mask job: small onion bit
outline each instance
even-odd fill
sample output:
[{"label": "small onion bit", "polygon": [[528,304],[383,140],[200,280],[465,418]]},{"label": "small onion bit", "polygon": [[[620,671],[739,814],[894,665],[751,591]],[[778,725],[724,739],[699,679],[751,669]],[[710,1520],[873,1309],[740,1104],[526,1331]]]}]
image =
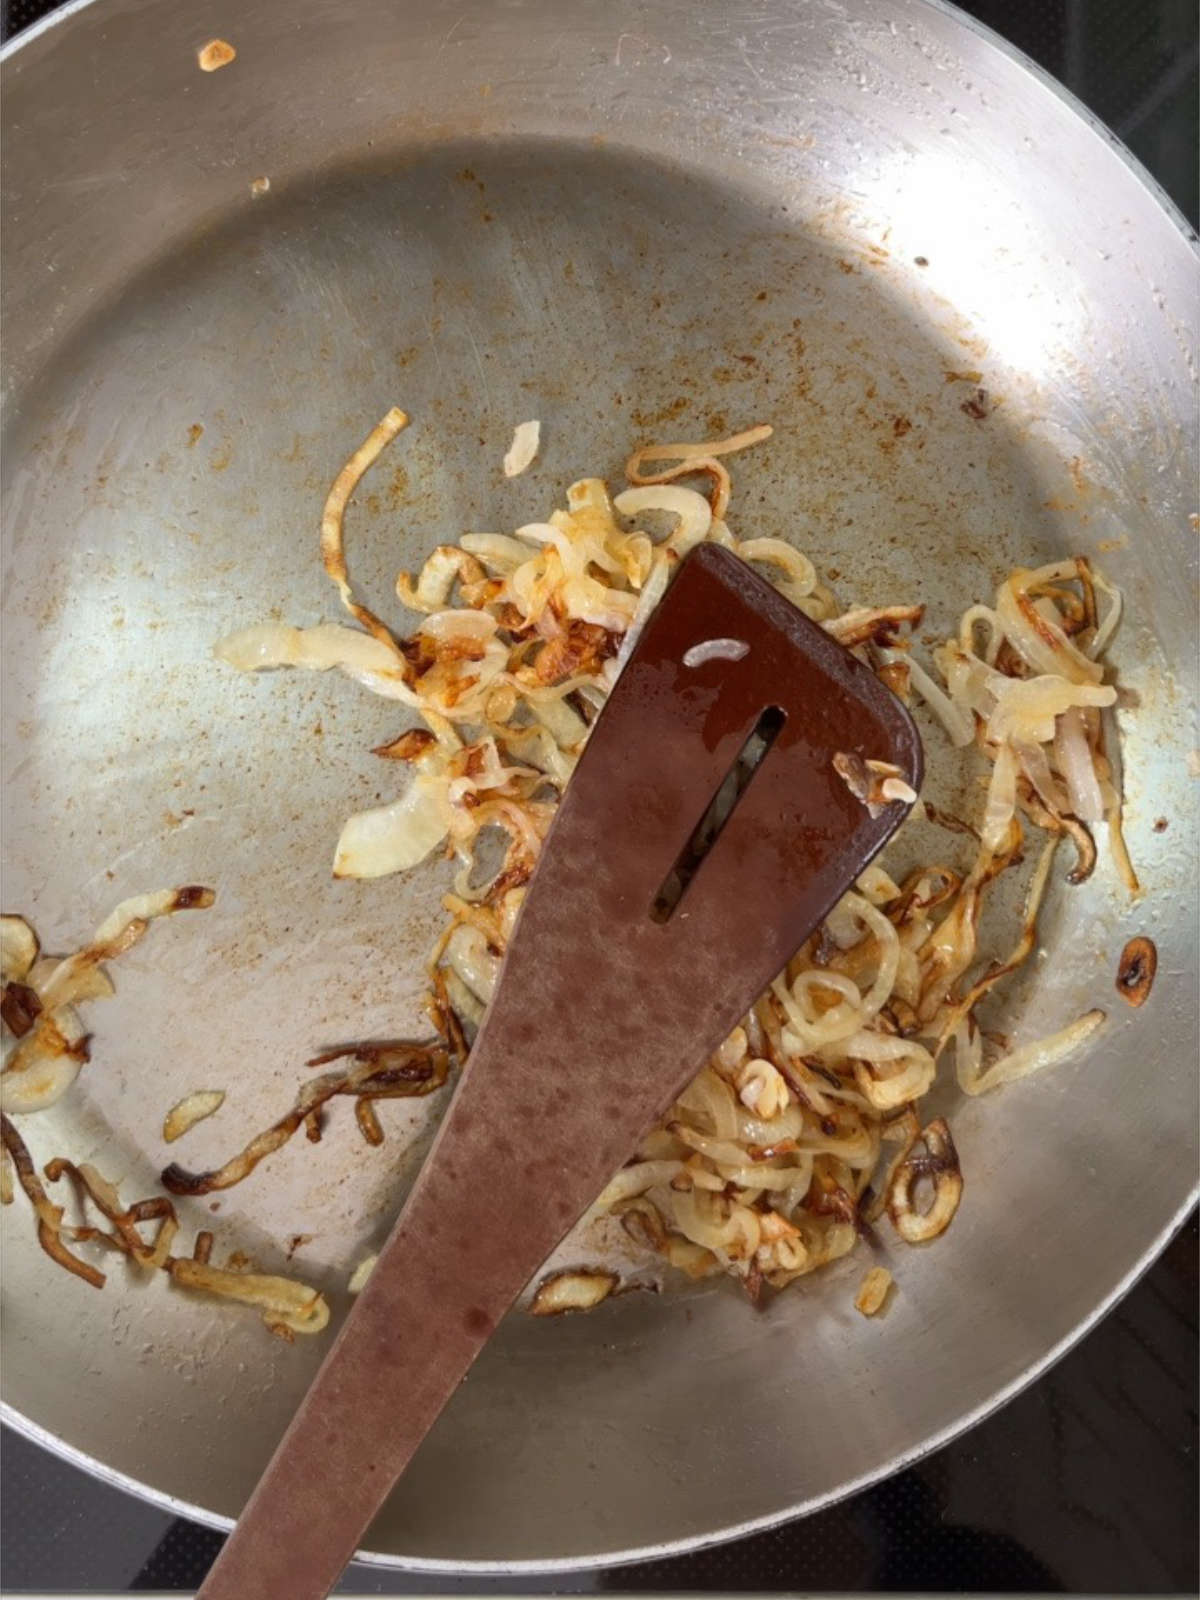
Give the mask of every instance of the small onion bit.
[{"label": "small onion bit", "polygon": [[201,47],[197,53],[197,64],[202,72],[212,73],[232,63],[236,58],[236,48],[223,39],[214,38]]},{"label": "small onion bit", "polygon": [[503,460],[503,469],[505,477],[512,478],[521,475],[531,466],[539,451],[541,423],[536,420],[519,423],[515,429],[512,443]]},{"label": "small onion bit", "polygon": [[855,1297],[855,1307],[864,1317],[875,1317],[884,1311],[894,1281],[891,1273],[886,1268],[875,1266],[868,1270],[862,1281]]},{"label": "small onion bit", "polygon": [[560,1271],[547,1276],[539,1283],[529,1307],[530,1314],[537,1317],[556,1316],[569,1312],[590,1310],[612,1294],[620,1281],[614,1272],[596,1268]]},{"label": "small onion bit", "polygon": [[167,1113],[164,1119],[162,1132],[165,1143],[175,1142],[199,1122],[215,1114],[224,1102],[226,1092],[219,1090],[193,1091],[174,1105]]},{"label": "small onion bit", "polygon": [[855,798],[864,805],[873,820],[882,814],[888,804],[896,802],[914,805],[918,798],[917,793],[904,778],[902,770],[894,764],[875,759],[865,759],[856,752],[836,752],[832,758],[832,767]]},{"label": "small onion bit", "polygon": [[[917,1156],[910,1151],[899,1165],[891,1181],[887,1202],[888,1213],[898,1233],[909,1244],[928,1242],[945,1231],[957,1211],[963,1193],[963,1180],[956,1149],[947,1124],[943,1118],[937,1118],[921,1131],[919,1142],[924,1142],[926,1154]],[[923,1214],[916,1209],[914,1190],[919,1179],[931,1179],[934,1186],[934,1197],[929,1209]]]},{"label": "small onion bit", "polygon": [[1157,971],[1157,950],[1154,941],[1145,936],[1135,936],[1128,941],[1121,953],[1115,985],[1118,993],[1131,1007],[1140,1008],[1149,997]]}]

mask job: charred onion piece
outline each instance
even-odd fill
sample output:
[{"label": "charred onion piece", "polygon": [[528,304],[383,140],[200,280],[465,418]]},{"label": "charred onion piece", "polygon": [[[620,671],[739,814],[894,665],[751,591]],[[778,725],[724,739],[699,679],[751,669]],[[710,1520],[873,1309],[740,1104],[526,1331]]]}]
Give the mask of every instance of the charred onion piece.
[{"label": "charred onion piece", "polygon": [[[908,1154],[896,1170],[889,1189],[887,1204],[890,1217],[901,1237],[908,1243],[922,1243],[939,1236],[948,1226],[956,1212],[962,1196],[963,1181],[957,1153],[948,1126],[943,1118],[937,1118],[922,1131],[921,1138],[927,1153],[923,1155]],[[920,1178],[932,1179],[935,1191],[932,1205],[923,1215],[914,1208],[913,1188]]]},{"label": "charred onion piece", "polygon": [[19,981],[5,983],[0,1004],[0,1016],[16,1038],[22,1039],[34,1025],[42,1011],[41,1002],[35,990]]},{"label": "charred onion piece", "polygon": [[36,1213],[38,1240],[43,1250],[62,1267],[96,1288],[102,1288],[106,1280],[104,1274],[72,1254],[66,1247],[61,1237],[63,1210],[49,1200],[34,1167],[30,1154],[15,1126],[7,1116],[0,1114],[0,1136],[13,1165],[19,1183]]},{"label": "charred onion piece", "polygon": [[203,1195],[232,1186],[244,1180],[264,1158],[280,1148],[333,1097],[341,1095],[364,1096],[370,1099],[423,1096],[444,1084],[449,1070],[449,1055],[439,1046],[396,1041],[340,1047],[313,1058],[308,1065],[321,1065],[349,1057],[353,1065],[342,1071],[325,1074],[305,1084],[291,1110],[218,1169],[195,1174],[172,1162],[161,1174],[163,1185],[175,1195]]},{"label": "charred onion piece", "polygon": [[1116,990],[1131,1007],[1140,1008],[1149,997],[1157,969],[1157,950],[1153,941],[1145,936],[1136,936],[1128,941],[1121,954],[1116,980]]}]

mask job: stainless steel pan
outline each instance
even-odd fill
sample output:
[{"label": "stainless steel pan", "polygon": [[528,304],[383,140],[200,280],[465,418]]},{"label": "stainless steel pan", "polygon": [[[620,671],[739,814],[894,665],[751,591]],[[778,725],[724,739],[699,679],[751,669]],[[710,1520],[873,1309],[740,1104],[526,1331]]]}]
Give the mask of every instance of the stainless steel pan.
[{"label": "stainless steel pan", "polygon": [[[902,1292],[880,1323],[850,1309],[861,1262],[843,1263],[754,1314],[734,1292],[626,1296],[590,1318],[508,1322],[432,1436],[369,1539],[374,1560],[455,1566],[582,1565],[699,1543],[808,1510],[928,1450],[1027,1383],[1125,1290],[1181,1218],[1196,1177],[1194,674],[1193,253],[1175,214],[1109,137],[1033,71],[949,9],[917,0],[757,3],[324,0],[106,0],[69,9],[5,56],[5,891],[55,949],[72,945],[121,895],[173,882],[214,881],[221,899],[206,918],[160,925],[119,970],[119,998],[94,1010],[95,1059],[61,1107],[26,1124],[35,1155],[90,1156],[142,1194],[163,1162],[162,1111],[191,1088],[227,1088],[226,1108],[190,1136],[189,1158],[202,1165],[287,1104],[314,1044],[410,1028],[443,876],[434,866],[401,883],[333,884],[327,866],[340,819],[390,786],[367,749],[393,730],[383,704],[326,679],[235,680],[209,659],[217,635],[275,612],[301,622],[334,614],[316,559],[315,518],[327,481],[366,427],[394,401],[417,419],[352,513],[353,557],[380,606],[393,574],[443,536],[530,519],[583,470],[615,472],[632,440],[772,420],[776,438],[738,468],[735,519],[798,538],[855,598],[925,600],[940,631],[1013,560],[1089,551],[1126,590],[1129,617],[1119,641],[1131,843],[1147,893],[1132,905],[1108,869],[1049,905],[1046,956],[1004,1012],[1018,1038],[1101,1003],[1112,1022],[1093,1054],[982,1102],[950,1106],[968,1180],[961,1214],[936,1248],[892,1253]],[[4,1386],[18,1426],[140,1492],[217,1524],[236,1514],[321,1353],[268,1339],[256,1318],[113,1274],[101,1294],[59,1272],[38,1252],[20,1196],[5,1215]],[[383,1151],[365,1153],[342,1118],[318,1151],[295,1143],[202,1219],[269,1267],[298,1234],[295,1264],[339,1296],[348,1268],[383,1231],[421,1148],[395,1115]],[[1128,935],[1150,931],[1162,951],[1157,988],[1139,1015],[1112,994],[1116,955]],[[507,485],[497,467],[516,420],[542,417],[547,445],[533,474]],[[235,43],[236,62],[205,76],[195,54],[214,35]],[[983,421],[961,409],[976,384],[989,392]]]}]

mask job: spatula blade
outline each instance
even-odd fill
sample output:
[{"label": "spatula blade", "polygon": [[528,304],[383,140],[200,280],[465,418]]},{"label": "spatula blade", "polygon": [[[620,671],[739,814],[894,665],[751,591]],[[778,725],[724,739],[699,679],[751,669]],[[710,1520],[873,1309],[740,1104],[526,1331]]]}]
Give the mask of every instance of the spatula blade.
[{"label": "spatula blade", "polygon": [[[920,741],[908,713],[870,671],[728,551],[706,543],[690,553],[615,684],[558,810],[510,942],[495,995],[429,1157],[362,1294],[201,1593],[208,1600],[303,1599],[325,1595],[396,1479],[511,1302],[657,1119],[902,821],[909,807],[895,802],[873,816],[833,769],[837,752],[892,763],[915,791],[923,775]],[[695,838],[696,830],[756,728],[774,738],[716,837]]]}]

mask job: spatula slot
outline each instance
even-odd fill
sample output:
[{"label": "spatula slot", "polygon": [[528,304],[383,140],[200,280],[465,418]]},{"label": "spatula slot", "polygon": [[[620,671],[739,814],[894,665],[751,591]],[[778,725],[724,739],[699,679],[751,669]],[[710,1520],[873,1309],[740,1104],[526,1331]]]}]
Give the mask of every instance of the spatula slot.
[{"label": "spatula slot", "polygon": [[786,712],[778,706],[769,706],[762,712],[659,889],[652,903],[650,915],[652,921],[663,925],[671,919],[687,888],[733,813],[755,773],[776,740],[786,721]]}]

